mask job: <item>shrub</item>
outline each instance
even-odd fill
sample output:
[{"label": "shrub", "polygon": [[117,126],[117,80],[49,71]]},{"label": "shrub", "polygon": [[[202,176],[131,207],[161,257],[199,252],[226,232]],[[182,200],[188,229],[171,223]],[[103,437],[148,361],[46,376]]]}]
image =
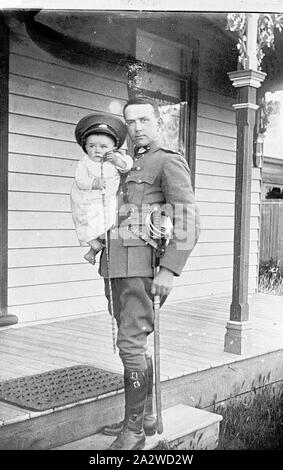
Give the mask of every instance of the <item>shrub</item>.
[{"label": "shrub", "polygon": [[283,280],[280,268],[280,261],[275,261],[272,257],[269,261],[265,262],[261,262],[259,268],[259,279],[258,288],[259,292],[266,293],[271,293],[277,295],[283,295]]}]

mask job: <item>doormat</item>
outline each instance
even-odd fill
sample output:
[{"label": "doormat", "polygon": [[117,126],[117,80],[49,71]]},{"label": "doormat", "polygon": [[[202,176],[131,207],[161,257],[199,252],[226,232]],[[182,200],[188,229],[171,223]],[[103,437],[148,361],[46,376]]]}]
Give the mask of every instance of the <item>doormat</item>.
[{"label": "doormat", "polygon": [[86,399],[97,397],[111,391],[115,391],[123,388],[123,376],[90,366],[84,365],[79,365],[66,368],[58,369],[38,374],[0,382],[0,401],[4,401],[14,405],[36,411],[41,411],[65,405]]}]

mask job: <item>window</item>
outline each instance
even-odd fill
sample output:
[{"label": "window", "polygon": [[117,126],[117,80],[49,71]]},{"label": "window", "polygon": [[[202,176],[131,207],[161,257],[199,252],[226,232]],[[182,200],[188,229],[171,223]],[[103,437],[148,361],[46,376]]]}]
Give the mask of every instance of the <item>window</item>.
[{"label": "window", "polygon": [[190,148],[190,126],[191,122],[190,103],[190,66],[192,58],[192,49],[180,43],[174,42],[144,31],[137,29],[136,56],[138,60],[137,64],[132,66],[131,74],[129,76],[129,96],[141,95],[150,97],[157,101],[159,107],[162,120],[162,125],[160,131],[160,135],[161,145],[171,150],[181,152],[188,161],[190,165],[189,156],[194,156],[194,152]]},{"label": "window", "polygon": [[268,199],[283,199],[283,186],[267,186],[266,189],[266,193],[265,198]]}]

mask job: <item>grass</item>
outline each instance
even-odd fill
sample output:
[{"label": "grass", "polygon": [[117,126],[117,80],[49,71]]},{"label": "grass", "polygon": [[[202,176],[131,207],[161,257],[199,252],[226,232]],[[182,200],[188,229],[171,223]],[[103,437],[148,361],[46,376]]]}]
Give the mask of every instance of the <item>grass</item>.
[{"label": "grass", "polygon": [[243,402],[231,403],[224,408],[218,407],[216,411],[224,417],[220,427],[218,450],[274,450],[283,449],[283,390],[279,395],[271,394],[265,391],[255,394],[253,399],[248,403]]}]

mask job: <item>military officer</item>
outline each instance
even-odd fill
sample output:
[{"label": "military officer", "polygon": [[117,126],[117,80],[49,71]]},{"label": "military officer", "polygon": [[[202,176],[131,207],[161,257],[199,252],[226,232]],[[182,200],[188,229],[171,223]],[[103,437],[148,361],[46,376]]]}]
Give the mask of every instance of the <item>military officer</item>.
[{"label": "military officer", "polygon": [[[180,275],[188,257],[196,243],[200,232],[199,214],[196,206],[190,178],[190,171],[186,161],[180,154],[161,148],[158,139],[160,120],[158,107],[154,101],[146,97],[136,97],[128,101],[124,108],[124,115],[129,135],[135,146],[134,164],[130,172],[126,175],[119,191],[118,216],[117,225],[110,231],[109,250],[109,271],[112,284],[114,311],[118,327],[117,344],[124,368],[125,410],[124,421],[104,427],[103,433],[110,435],[117,436],[109,449],[124,450],[142,449],[145,444],[145,435],[155,434],[156,423],[152,411],[152,359],[147,353],[147,336],[153,331],[154,325],[153,296],[158,294],[164,300],[171,290],[174,276]],[[166,206],[171,214],[174,227],[173,236],[161,258],[159,272],[153,277],[152,261],[153,251],[152,247],[136,234],[132,227],[137,227],[139,232],[145,232],[144,221],[153,205]],[[100,274],[106,279],[107,273],[106,257],[103,251],[100,261]],[[105,279],[105,294],[109,301],[108,284]]]}]

